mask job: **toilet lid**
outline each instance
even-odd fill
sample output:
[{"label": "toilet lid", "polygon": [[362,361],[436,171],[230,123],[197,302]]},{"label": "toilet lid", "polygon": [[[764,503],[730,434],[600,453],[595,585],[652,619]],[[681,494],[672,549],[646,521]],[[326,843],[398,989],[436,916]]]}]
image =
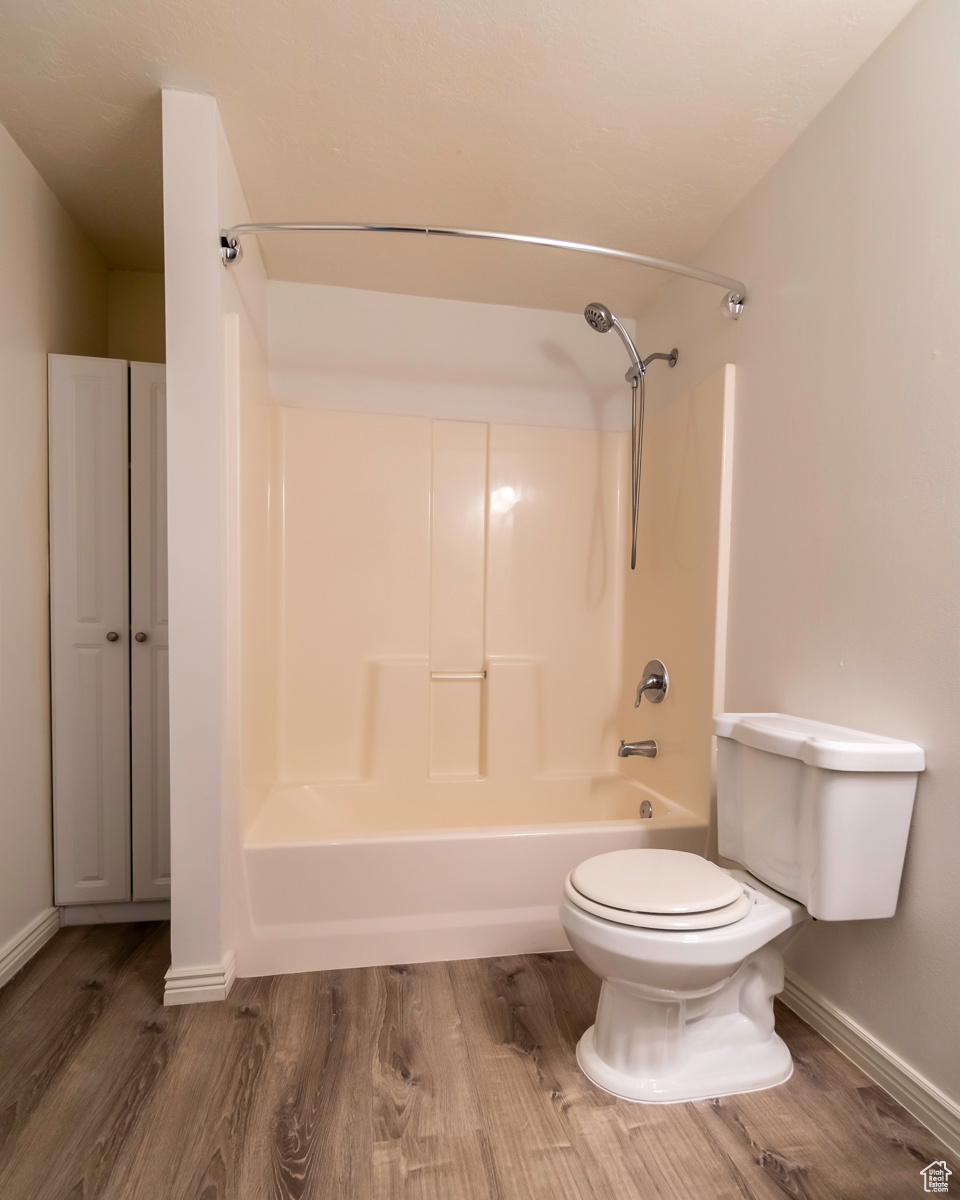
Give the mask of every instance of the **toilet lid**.
[{"label": "toilet lid", "polygon": [[711,930],[732,924],[743,919],[753,907],[751,897],[744,890],[732,903],[713,910],[680,914],[631,912],[602,905],[584,896],[572,885],[569,874],[565,882],[565,894],[568,900],[579,909],[613,923],[633,927],[671,932],[687,932]]},{"label": "toilet lid", "polygon": [[719,867],[696,854],[663,849],[631,849],[610,852],[585,860],[570,873],[571,884],[581,895],[604,907],[637,913],[670,914],[704,913],[731,905],[743,894],[742,886]]}]

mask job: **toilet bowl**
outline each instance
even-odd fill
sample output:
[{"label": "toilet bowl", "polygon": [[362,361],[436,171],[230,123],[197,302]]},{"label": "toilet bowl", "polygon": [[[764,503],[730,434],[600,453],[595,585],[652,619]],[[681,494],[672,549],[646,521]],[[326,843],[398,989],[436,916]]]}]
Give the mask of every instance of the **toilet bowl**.
[{"label": "toilet bowl", "polygon": [[717,809],[719,853],[747,869],[724,869],[695,854],[661,849],[620,850],[581,862],[566,878],[559,919],[576,954],[602,981],[597,1017],[578,1043],[577,1058],[584,1073],[602,1089],[628,1100],[658,1103],[688,1101],[762,1089],[784,1082],[793,1073],[789,1050],[774,1031],[773,999],[783,987],[783,951],[807,919],[850,920],[890,917],[895,911],[918,773],[924,769],[924,751],[915,744],[776,713],[721,714],[714,720],[718,741]]},{"label": "toilet bowl", "polygon": [[[603,981],[596,1019],[577,1044],[577,1060],[584,1073],[601,1088],[623,1099],[661,1103],[687,1101],[771,1087],[787,1080],[793,1070],[789,1051],[773,1029],[772,999],[783,987],[782,951],[808,915],[801,904],[780,895],[742,871],[724,871],[696,855],[664,850],[617,851],[586,862],[568,876],[559,917],[575,953]],[[670,866],[693,875],[700,865],[723,877],[736,898],[710,909],[680,910],[705,898],[674,887],[671,912],[644,912],[605,905],[580,891],[572,880],[589,865],[599,877],[605,867],[634,868],[641,878],[650,864],[658,869]]]}]

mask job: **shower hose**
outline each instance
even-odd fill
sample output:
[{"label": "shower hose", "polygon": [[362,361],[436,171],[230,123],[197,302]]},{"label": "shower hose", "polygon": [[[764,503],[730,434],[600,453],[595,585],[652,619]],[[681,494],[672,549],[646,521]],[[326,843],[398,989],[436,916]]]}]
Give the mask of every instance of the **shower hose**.
[{"label": "shower hose", "polygon": [[645,372],[642,365],[632,379],[632,423],[631,440],[632,524],[631,569],[635,571],[636,565],[639,504],[639,495],[641,472],[645,397]]}]

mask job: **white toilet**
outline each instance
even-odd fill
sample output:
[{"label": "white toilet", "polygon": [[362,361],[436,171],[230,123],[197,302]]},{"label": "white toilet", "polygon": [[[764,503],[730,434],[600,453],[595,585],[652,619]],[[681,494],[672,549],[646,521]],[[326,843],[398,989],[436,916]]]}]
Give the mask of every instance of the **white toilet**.
[{"label": "white toilet", "polygon": [[917,745],[778,714],[723,714],[714,721],[718,740],[718,830],[720,855],[743,865],[747,870],[726,870],[692,853],[654,849],[620,850],[585,860],[568,875],[559,917],[576,954],[603,982],[596,1020],[579,1041],[576,1057],[584,1073],[604,1090],[632,1101],[679,1102],[762,1089],[787,1081],[793,1071],[789,1050],[774,1031],[773,999],[783,986],[783,951],[805,919],[860,920],[894,915],[918,775],[924,766],[923,750]]}]

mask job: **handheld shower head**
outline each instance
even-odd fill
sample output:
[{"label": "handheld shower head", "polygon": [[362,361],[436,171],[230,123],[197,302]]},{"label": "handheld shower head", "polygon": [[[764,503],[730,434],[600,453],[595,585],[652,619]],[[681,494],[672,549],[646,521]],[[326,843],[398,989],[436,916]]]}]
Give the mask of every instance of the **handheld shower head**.
[{"label": "handheld shower head", "polygon": [[597,301],[587,305],[584,311],[585,320],[596,332],[605,333],[612,329],[616,330],[631,358],[631,366],[625,377],[633,391],[631,446],[631,477],[632,527],[631,570],[636,568],[640,480],[641,476],[643,430],[645,399],[645,383],[644,379],[646,363],[656,359],[666,359],[671,367],[675,366],[678,358],[678,352],[675,348],[670,354],[660,353],[652,354],[645,360],[641,360],[634,343],[627,331],[607,306]]},{"label": "handheld shower head", "polygon": [[584,317],[588,324],[596,331],[600,333],[605,333],[615,328],[632,360],[632,365],[626,376],[627,382],[632,382],[639,375],[644,373],[644,365],[638,354],[635,344],[616,316],[603,304],[596,301],[587,305],[584,311]]},{"label": "handheld shower head", "polygon": [[613,314],[605,305],[598,303],[590,303],[585,307],[584,316],[586,321],[596,332],[606,333],[613,327],[614,319]]}]

